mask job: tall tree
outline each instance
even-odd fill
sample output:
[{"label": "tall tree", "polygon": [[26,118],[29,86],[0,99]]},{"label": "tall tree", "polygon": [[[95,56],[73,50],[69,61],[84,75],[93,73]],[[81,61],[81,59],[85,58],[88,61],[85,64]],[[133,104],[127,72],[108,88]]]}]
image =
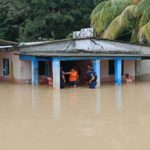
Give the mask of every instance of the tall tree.
[{"label": "tall tree", "polygon": [[16,41],[32,41],[46,39],[57,39],[64,38],[70,33],[76,30],[80,30],[82,28],[91,26],[90,25],[90,14],[93,9],[98,2],[103,1],[101,0],[65,0],[11,0],[0,0],[0,38],[3,38]]},{"label": "tall tree", "polygon": [[108,1],[100,3],[96,6],[91,15],[91,24],[95,31],[96,36],[103,38],[115,40],[113,39],[120,39],[129,41],[134,42],[143,42],[150,43],[150,0],[108,0]]}]

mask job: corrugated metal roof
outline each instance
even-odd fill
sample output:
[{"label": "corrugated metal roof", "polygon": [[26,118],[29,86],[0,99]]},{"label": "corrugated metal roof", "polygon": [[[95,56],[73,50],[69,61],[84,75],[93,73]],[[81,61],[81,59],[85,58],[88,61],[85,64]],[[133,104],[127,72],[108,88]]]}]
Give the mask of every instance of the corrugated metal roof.
[{"label": "corrugated metal roof", "polygon": [[12,46],[19,45],[15,42],[9,41],[1,39],[0,40],[0,46]]},{"label": "corrugated metal roof", "polygon": [[133,45],[125,43],[122,43],[114,41],[97,39],[98,38],[81,38],[79,39],[68,39],[55,41],[35,42],[28,43],[24,43],[24,45],[20,46],[20,54],[22,55],[26,55],[45,56],[73,56],[71,55],[78,56],[84,56],[89,55],[87,56],[94,55],[92,56],[100,55],[98,56],[107,55],[139,55],[137,56],[141,55],[141,46]]},{"label": "corrugated metal roof", "polygon": [[135,46],[133,45],[137,46],[141,46],[150,47],[150,45],[147,45],[139,43],[134,43],[122,41],[114,40],[104,39],[96,37],[93,37],[89,38],[75,38],[77,39],[73,38],[66,39],[54,40],[46,41],[32,42],[23,42],[19,44],[19,47],[22,47],[35,46],[46,44],[55,43],[65,42],[70,41],[76,41],[87,40],[85,39],[89,40],[87,39],[92,40],[90,39],[102,41],[115,42],[125,44],[129,44]]},{"label": "corrugated metal roof", "polygon": [[23,42],[19,44],[20,48],[22,46],[26,46],[39,45],[43,44],[50,43],[50,41],[42,41],[38,42]]},{"label": "corrugated metal roof", "polygon": [[13,48],[13,46],[0,46],[0,49]]}]

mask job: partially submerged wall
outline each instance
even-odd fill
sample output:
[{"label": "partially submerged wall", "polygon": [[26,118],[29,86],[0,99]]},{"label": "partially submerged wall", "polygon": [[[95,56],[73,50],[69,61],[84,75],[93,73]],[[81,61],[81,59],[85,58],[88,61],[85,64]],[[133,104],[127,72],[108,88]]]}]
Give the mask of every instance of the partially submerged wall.
[{"label": "partially submerged wall", "polygon": [[[114,75],[110,75],[109,72],[109,60],[101,60],[101,82],[113,82],[114,80]],[[124,65],[123,69],[124,68],[123,75],[123,77],[125,73],[127,73],[131,76],[134,81],[135,79],[135,61],[126,60],[125,62],[124,60]],[[83,83],[85,83],[85,80],[84,80],[86,76],[87,66],[89,64],[93,62],[90,61],[76,61],[76,65],[77,67],[81,72],[81,78],[80,82]],[[69,63],[71,63],[70,61]]]},{"label": "partially submerged wall", "polygon": [[139,81],[150,82],[150,60],[140,60],[142,61],[137,61],[136,66],[136,71],[137,81]]},{"label": "partially submerged wall", "polygon": [[[3,80],[14,81],[18,83],[30,83],[31,81],[32,76],[31,72],[31,61],[21,61],[18,55],[14,55],[13,52],[0,52],[0,79]],[[101,60],[101,81],[104,82],[109,82],[114,81],[114,75],[110,75],[109,72],[109,60]],[[86,72],[87,70],[87,65],[91,63],[90,59],[89,61],[76,61],[76,66],[80,69],[81,73],[81,83],[85,83]],[[127,73],[134,79],[135,79],[135,61],[124,61],[124,74]],[[150,74],[150,70],[146,67],[150,68],[150,64],[149,66],[147,62],[144,62],[140,63],[140,71],[138,72],[143,72],[143,74],[141,74],[140,78],[143,79],[143,78],[148,80],[149,79],[150,81],[150,75],[148,75],[148,73]],[[4,58],[8,58],[10,63],[10,67],[9,65],[10,71],[10,75],[8,76],[4,76],[3,73],[3,60]],[[67,62],[70,63],[72,62]]]},{"label": "partially submerged wall", "polygon": [[[21,83],[30,83],[31,81],[31,77],[32,79],[31,74],[31,61],[21,61],[18,56],[14,56],[13,59],[13,64],[14,72],[13,70],[14,76],[14,81]],[[17,62],[17,66],[16,64]]]},{"label": "partially submerged wall", "polygon": [[136,65],[135,61],[129,60],[128,61],[124,61],[124,74],[127,73],[131,76],[134,81],[135,79],[136,73],[135,72],[136,68],[135,65]]},{"label": "partially submerged wall", "polygon": [[[0,80],[14,81],[18,83],[23,83],[30,82],[31,80],[31,62],[29,61],[22,61],[20,60],[18,55],[14,55],[13,52],[0,52]],[[5,58],[9,59],[9,63],[10,73],[9,75],[5,76],[3,72],[3,59]]]},{"label": "partially submerged wall", "polygon": [[[114,81],[114,75],[110,75],[109,72],[109,60],[102,60],[101,63],[101,81],[104,82],[109,82]],[[123,69],[124,67],[123,73],[123,77],[125,73],[127,73],[131,76],[134,81],[135,79],[135,61],[125,60],[124,63]]]}]

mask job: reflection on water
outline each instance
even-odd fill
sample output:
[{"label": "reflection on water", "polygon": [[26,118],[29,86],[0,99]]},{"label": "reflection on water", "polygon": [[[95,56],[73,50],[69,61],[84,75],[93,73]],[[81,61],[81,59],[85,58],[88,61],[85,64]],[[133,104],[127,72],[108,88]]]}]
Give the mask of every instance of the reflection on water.
[{"label": "reflection on water", "polygon": [[117,111],[120,111],[122,106],[122,86],[116,86],[116,107]]},{"label": "reflection on water", "polygon": [[59,118],[61,114],[61,96],[59,88],[58,90],[53,90],[53,115],[55,119],[59,119]]},{"label": "reflection on water", "polygon": [[35,111],[36,109],[36,98],[35,87],[33,85],[32,90],[32,110]]},{"label": "reflection on water", "polygon": [[61,90],[54,90],[50,87],[46,86],[15,85],[16,84],[0,84],[0,143],[0,149],[5,150],[25,150],[29,149],[36,150],[98,150],[135,150],[149,150],[150,146],[149,142],[150,136],[150,91],[149,93],[150,83],[139,83],[137,84],[133,84],[120,86],[110,85],[102,85],[100,89],[91,90],[85,87],[76,89],[72,88],[68,88]]},{"label": "reflection on water", "polygon": [[100,106],[101,104],[100,105],[101,100],[100,95],[101,95],[100,91],[101,93],[100,89],[97,88],[96,91],[96,112],[99,113],[100,113],[100,108],[101,110]]}]

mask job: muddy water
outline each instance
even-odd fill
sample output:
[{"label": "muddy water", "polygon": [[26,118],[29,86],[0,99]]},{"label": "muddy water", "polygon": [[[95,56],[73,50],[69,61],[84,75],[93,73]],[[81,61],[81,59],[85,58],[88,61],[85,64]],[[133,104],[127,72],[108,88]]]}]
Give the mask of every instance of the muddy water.
[{"label": "muddy water", "polygon": [[100,89],[90,90],[86,88],[66,89],[60,91],[56,91],[46,86],[33,87],[29,85],[20,85],[0,84],[0,149],[3,150],[101,150],[150,150],[150,83],[142,83],[140,84],[134,84],[124,85],[120,88],[113,85],[103,85]]}]

